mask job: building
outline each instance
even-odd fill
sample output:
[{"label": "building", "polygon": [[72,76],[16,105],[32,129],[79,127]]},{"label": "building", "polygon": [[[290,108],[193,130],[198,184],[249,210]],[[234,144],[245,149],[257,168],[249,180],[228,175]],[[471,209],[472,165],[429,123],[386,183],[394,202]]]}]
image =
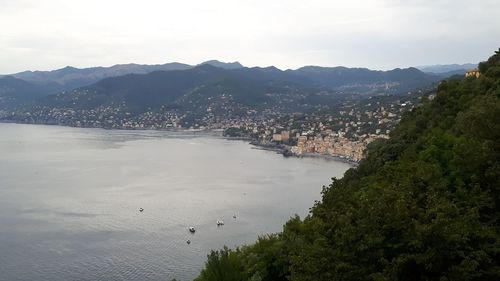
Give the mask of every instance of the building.
[{"label": "building", "polygon": [[474,77],[478,78],[480,75],[480,73],[478,69],[472,69],[474,70],[470,70],[465,73],[465,77]]},{"label": "building", "polygon": [[282,131],[281,134],[281,141],[286,142],[288,142],[290,138],[290,132],[288,131]]}]

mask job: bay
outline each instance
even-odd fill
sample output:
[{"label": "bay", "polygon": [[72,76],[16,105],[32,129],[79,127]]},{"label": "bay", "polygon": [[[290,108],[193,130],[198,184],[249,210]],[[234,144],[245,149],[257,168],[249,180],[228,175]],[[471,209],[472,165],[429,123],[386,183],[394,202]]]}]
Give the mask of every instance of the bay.
[{"label": "bay", "polygon": [[[318,158],[286,158],[273,152],[256,149],[244,141],[229,140],[206,133],[151,131],[127,131],[12,124],[0,124],[0,276],[0,280],[169,280],[191,280],[198,275],[210,250],[227,246],[234,247],[253,242],[260,235],[280,231],[287,219],[296,214],[305,216],[315,200],[320,200],[322,185],[328,185],[332,177],[340,177],[350,166],[346,163]],[[197,228],[194,235],[188,231],[189,225]],[[216,220],[224,220],[224,226],[217,226]]]}]

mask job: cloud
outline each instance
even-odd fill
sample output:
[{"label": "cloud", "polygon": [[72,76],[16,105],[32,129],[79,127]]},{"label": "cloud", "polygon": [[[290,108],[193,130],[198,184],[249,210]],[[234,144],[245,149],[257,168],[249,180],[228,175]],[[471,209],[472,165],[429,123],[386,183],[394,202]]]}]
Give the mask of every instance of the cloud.
[{"label": "cloud", "polygon": [[286,1],[270,0],[218,0],[210,1],[198,0],[176,1],[147,0],[143,1],[111,0],[106,1],[88,0],[63,1],[59,0],[36,1],[32,0],[10,1],[0,0],[0,62],[0,73],[10,73],[27,69],[52,69],[69,65],[80,67],[134,62],[139,63],[159,63],[178,61],[194,64],[209,59],[232,61],[238,60],[247,65],[275,65],[282,68],[293,68],[311,64],[361,66],[380,69],[423,64],[476,62],[489,56],[500,44],[500,17],[495,15],[500,9],[500,2],[495,0],[471,1],[426,0],[416,1],[379,0],[375,1],[290,0]]}]

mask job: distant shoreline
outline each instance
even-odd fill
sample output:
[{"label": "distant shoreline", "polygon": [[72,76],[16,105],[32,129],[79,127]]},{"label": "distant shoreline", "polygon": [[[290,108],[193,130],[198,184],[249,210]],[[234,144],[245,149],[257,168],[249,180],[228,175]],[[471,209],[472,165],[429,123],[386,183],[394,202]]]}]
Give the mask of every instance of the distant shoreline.
[{"label": "distant shoreline", "polygon": [[183,132],[194,133],[202,133],[223,138],[227,140],[244,141],[251,145],[253,149],[272,151],[282,155],[284,157],[309,158],[318,158],[346,163],[356,167],[358,163],[349,159],[336,156],[312,153],[308,153],[299,155],[291,153],[287,149],[275,144],[262,144],[257,142],[253,139],[248,137],[236,137],[222,136],[223,129],[196,129],[176,128],[162,129],[140,128],[116,128],[94,127],[79,127],[60,124],[29,123],[23,123],[1,120],[0,124],[36,125],[45,126],[58,126],[71,128],[90,129],[115,130],[120,131],[150,131],[171,132],[175,132],[179,133]]},{"label": "distant shoreline", "polygon": [[283,148],[276,147],[276,148],[271,147],[267,145],[263,145],[255,143],[250,142],[249,144],[253,146],[253,149],[262,150],[272,151],[282,155],[285,157],[304,158],[316,158],[334,161],[341,162],[349,164],[354,167],[358,165],[358,163],[349,159],[331,155],[312,153],[307,153],[299,155],[295,154],[286,154],[286,150],[285,152]]}]

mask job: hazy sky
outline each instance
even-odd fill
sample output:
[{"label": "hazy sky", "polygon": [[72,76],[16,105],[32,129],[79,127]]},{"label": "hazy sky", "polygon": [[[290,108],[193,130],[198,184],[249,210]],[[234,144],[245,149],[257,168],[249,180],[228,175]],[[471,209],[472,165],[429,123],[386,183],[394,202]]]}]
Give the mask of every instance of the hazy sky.
[{"label": "hazy sky", "polygon": [[26,70],[50,70],[70,65],[75,67],[106,66],[122,63],[158,64],[175,61],[194,64],[207,60],[238,61],[247,66],[263,66],[274,65],[280,68],[295,68],[306,65],[339,66],[361,66],[376,69],[385,69],[418,65],[476,62],[485,59],[500,47],[500,0],[368,0],[364,1],[350,0],[343,1],[329,0],[187,0],[166,1],[144,0],[139,1],[109,0],[0,0],[0,73],[10,73]]}]

